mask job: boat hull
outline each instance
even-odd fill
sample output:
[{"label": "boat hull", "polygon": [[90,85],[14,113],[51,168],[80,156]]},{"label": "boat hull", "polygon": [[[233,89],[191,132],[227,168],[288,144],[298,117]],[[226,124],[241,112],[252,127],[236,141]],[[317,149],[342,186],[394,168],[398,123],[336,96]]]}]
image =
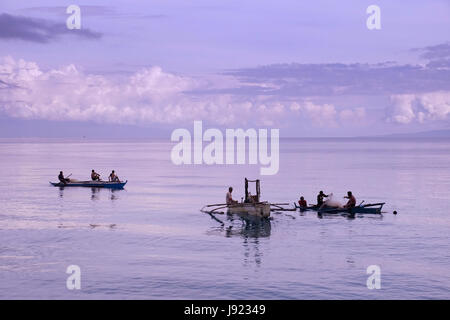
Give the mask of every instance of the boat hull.
[{"label": "boat hull", "polygon": [[382,206],[383,208],[384,203],[373,204],[363,205],[357,206],[350,209],[344,208],[324,208],[320,209],[320,207],[316,206],[305,207],[301,207],[294,203],[296,207],[300,209],[300,211],[315,211],[321,214],[381,214]]},{"label": "boat hull", "polygon": [[230,214],[246,215],[258,217],[266,218],[270,217],[270,204],[268,203],[259,203],[255,204],[251,203],[236,203],[238,204],[228,205],[227,209],[227,213]]},{"label": "boat hull", "polygon": [[56,187],[82,187],[101,188],[108,188],[121,189],[126,185],[127,181],[123,182],[118,182],[96,181],[76,181],[74,182],[68,182],[65,184],[58,182],[59,183],[50,182],[50,184]]}]

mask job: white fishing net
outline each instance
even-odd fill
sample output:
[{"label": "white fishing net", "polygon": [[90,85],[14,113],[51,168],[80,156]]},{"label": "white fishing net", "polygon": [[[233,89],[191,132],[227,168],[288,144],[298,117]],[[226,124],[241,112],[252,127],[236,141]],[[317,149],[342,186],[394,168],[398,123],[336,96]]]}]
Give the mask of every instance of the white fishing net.
[{"label": "white fishing net", "polygon": [[330,207],[342,208],[343,206],[343,205],[340,201],[336,200],[333,194],[334,193],[330,193],[326,199],[327,199],[324,203],[325,206]]}]

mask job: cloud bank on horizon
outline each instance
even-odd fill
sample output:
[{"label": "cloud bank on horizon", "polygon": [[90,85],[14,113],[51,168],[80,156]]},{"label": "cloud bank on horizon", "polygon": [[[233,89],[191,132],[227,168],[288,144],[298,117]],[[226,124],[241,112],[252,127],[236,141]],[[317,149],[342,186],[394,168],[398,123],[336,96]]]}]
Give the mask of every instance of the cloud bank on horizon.
[{"label": "cloud bank on horizon", "polygon": [[[450,78],[450,69],[434,69],[405,66],[383,66],[381,72],[378,66],[356,66],[338,65],[336,69],[327,65],[299,65],[295,67],[283,66],[281,73],[278,66],[262,67],[263,72],[257,72],[258,76],[236,81],[236,87],[218,89],[208,81],[166,72],[157,66],[140,70],[131,76],[114,78],[95,74],[86,74],[72,65],[46,71],[41,70],[37,63],[5,57],[0,65],[1,112],[15,118],[73,121],[88,121],[124,124],[150,124],[154,123],[181,124],[198,119],[204,119],[214,124],[230,126],[238,125],[280,126],[291,118],[311,121],[318,126],[330,126],[337,127],[343,123],[365,121],[366,107],[338,108],[333,103],[319,103],[314,101],[318,96],[353,95],[374,95],[382,93],[389,96],[390,104],[385,107],[386,114],[385,121],[405,124],[415,121],[419,123],[436,120],[447,120],[450,110],[450,92],[444,77]],[[402,82],[388,76],[399,73],[407,79]],[[294,71],[297,69],[314,69],[311,73]],[[409,73],[422,78],[418,80],[410,77]],[[251,73],[247,69],[234,74]],[[244,85],[251,80],[252,86]]]},{"label": "cloud bank on horizon", "polygon": [[[170,14],[162,7],[150,12],[139,10],[139,14],[126,13],[122,18],[120,8],[105,7],[100,0],[84,8],[87,17],[101,19],[74,33],[65,28],[65,20],[54,20],[55,15],[64,17],[63,7],[53,5],[49,0],[44,7],[18,8],[12,13],[0,13],[0,41],[6,45],[0,51],[0,118],[27,119],[32,127],[32,120],[88,122],[145,126],[159,125],[185,126],[195,120],[203,120],[210,124],[223,127],[269,126],[286,129],[287,135],[343,135],[380,134],[404,130],[412,132],[427,129],[445,129],[450,127],[450,41],[420,47],[411,45],[403,50],[416,56],[418,63],[398,63],[381,59],[377,62],[321,62],[271,63],[242,67],[228,68],[230,60],[217,56],[215,72],[172,71],[179,66],[170,62],[185,59],[192,49],[190,44],[164,39],[168,46],[174,46],[173,56],[169,63],[165,60],[167,53],[147,43],[148,54],[146,66],[141,63],[141,50],[126,51],[126,46],[143,46],[140,35],[129,35],[137,23],[158,23],[163,27],[172,23]],[[101,20],[108,17],[126,21],[124,32],[102,28]],[[73,48],[74,53],[67,52],[68,39],[79,39],[81,45]],[[125,72],[117,71],[118,62],[131,67],[134,55],[137,63]],[[106,61],[99,72],[90,67],[97,61]],[[210,49],[207,44],[198,44],[198,52]],[[241,50],[240,44],[231,44],[230,50]],[[63,62],[57,65],[48,57],[56,57]],[[328,27],[312,22],[315,29]],[[209,8],[208,13],[223,15]],[[34,54],[23,48],[35,48]],[[200,36],[210,31],[201,29]]]},{"label": "cloud bank on horizon", "polygon": [[111,78],[103,75],[85,74],[72,65],[42,72],[37,63],[6,57],[0,65],[0,88],[2,95],[0,110],[9,116],[17,118],[74,121],[89,121],[122,124],[150,124],[154,123],[185,124],[194,120],[202,119],[214,124],[227,126],[240,125],[278,126],[292,116],[304,116],[318,125],[338,125],[340,121],[356,117],[361,120],[364,116],[364,108],[336,110],[333,104],[317,104],[308,99],[304,100],[282,100],[266,95],[196,94],[196,90],[204,91],[214,85],[207,81],[165,72],[158,66],[143,69],[128,77]]}]

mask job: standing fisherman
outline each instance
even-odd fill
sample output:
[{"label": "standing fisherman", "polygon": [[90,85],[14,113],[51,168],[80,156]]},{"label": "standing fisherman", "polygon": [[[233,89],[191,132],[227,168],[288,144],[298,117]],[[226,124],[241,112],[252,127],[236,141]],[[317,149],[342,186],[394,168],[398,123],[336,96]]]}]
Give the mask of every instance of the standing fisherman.
[{"label": "standing fisherman", "polygon": [[323,193],[325,192],[322,191],[321,190],[317,196],[317,206],[322,206],[324,202],[324,198],[329,196]]}]

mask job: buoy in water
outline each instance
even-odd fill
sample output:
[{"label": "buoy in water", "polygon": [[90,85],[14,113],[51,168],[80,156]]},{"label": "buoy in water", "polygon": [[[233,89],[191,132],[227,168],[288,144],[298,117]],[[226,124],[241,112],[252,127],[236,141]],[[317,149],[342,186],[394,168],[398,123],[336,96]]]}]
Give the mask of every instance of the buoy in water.
[{"label": "buoy in water", "polygon": [[393,213],[395,216],[397,213],[397,211],[394,210]]}]

